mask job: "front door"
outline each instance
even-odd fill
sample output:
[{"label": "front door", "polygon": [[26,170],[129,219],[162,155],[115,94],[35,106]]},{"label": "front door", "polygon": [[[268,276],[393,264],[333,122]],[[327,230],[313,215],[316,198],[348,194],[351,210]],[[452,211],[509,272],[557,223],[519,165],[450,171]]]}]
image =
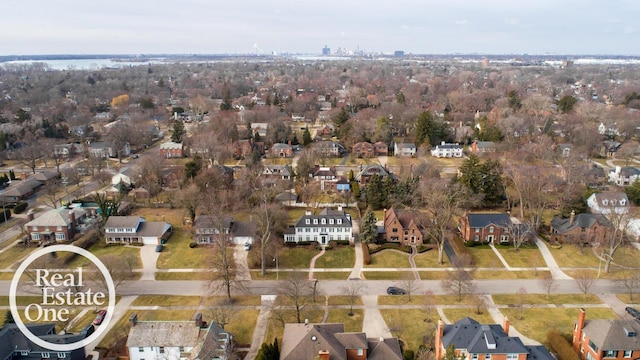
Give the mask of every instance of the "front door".
[{"label": "front door", "polygon": [[494,240],[494,235],[489,235],[487,238],[489,244],[493,244]]},{"label": "front door", "polygon": [[326,245],[326,236],[322,235],[321,238],[321,245]]}]

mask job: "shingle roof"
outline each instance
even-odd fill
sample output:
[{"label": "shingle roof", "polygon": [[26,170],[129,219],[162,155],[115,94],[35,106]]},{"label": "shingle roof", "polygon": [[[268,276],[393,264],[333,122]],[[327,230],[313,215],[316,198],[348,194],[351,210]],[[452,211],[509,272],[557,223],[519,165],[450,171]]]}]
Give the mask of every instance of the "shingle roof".
[{"label": "shingle roof", "polygon": [[280,359],[285,360],[293,360],[306,359],[318,354],[321,349],[329,352],[332,360],[346,360],[346,352],[344,348],[333,334],[344,332],[344,324],[294,324],[286,323],[284,330]]},{"label": "shingle roof", "polygon": [[403,357],[401,351],[399,342],[397,338],[386,338],[378,340],[369,340],[369,349],[367,355],[367,360],[391,360],[396,359],[400,360],[404,358]]},{"label": "shingle roof", "polygon": [[509,215],[505,213],[468,213],[467,216],[469,223],[470,227],[484,228],[492,224],[505,227],[511,225],[511,221]]},{"label": "shingle roof", "polygon": [[181,346],[188,347],[192,347],[196,345],[200,336],[204,335],[204,330],[201,335],[201,329],[197,327],[193,321],[139,321],[136,325],[131,327],[127,342],[127,347],[157,347],[161,346],[168,347],[177,347]]},{"label": "shingle roof", "polygon": [[224,229],[228,229],[232,226],[233,222],[233,217],[229,216],[225,216],[221,219],[210,215],[200,215],[196,220],[195,224],[195,228],[202,229],[217,229],[221,223],[218,222],[222,221],[222,225]]},{"label": "shingle roof", "polygon": [[164,222],[142,222],[138,229],[137,234],[144,237],[160,237],[164,235],[168,231],[171,229],[171,224]]},{"label": "shingle roof", "polygon": [[[296,223],[295,227],[344,227],[348,228],[352,227],[352,223],[350,218],[346,212],[325,208],[317,215],[310,214],[306,214],[301,217]],[[325,224],[320,223],[322,218],[327,220]],[[318,224],[314,224],[313,219],[317,219]],[[338,224],[337,219],[341,219],[342,224]],[[330,224],[330,219],[334,220],[334,224]],[[306,222],[307,219],[310,220],[308,225]]]},{"label": "shingle roof", "polygon": [[355,176],[356,181],[360,181],[361,177],[364,176],[371,176],[375,174],[380,176],[384,176],[389,175],[389,173],[382,165],[376,164],[371,164],[373,165],[368,165],[364,166],[360,172]]},{"label": "shingle roof", "polygon": [[599,319],[595,320],[586,320],[583,332],[600,348],[604,350],[636,350],[640,349],[640,336],[638,335],[631,337],[627,336],[625,329],[630,330],[634,330],[637,335],[640,331],[640,323],[634,320],[608,319]]},{"label": "shingle roof", "polygon": [[71,209],[65,208],[59,208],[57,209],[53,209],[49,211],[29,222],[25,224],[25,227],[34,226],[68,226],[70,223],[69,213],[73,210],[76,220],[86,215],[86,211],[80,208],[75,208]]},{"label": "shingle roof", "polygon": [[[511,354],[528,353],[527,349],[519,338],[515,337],[509,337],[500,325],[494,324],[486,325],[469,318],[465,318],[451,325],[445,325],[442,339],[442,343],[445,348],[452,344],[458,349],[465,349],[469,353],[513,353]],[[488,346],[492,344],[495,346]]]},{"label": "shingle roof", "polygon": [[144,218],[137,216],[110,216],[107,221],[104,227],[107,228],[137,228],[139,222],[144,221]]},{"label": "shingle roof", "polygon": [[576,228],[586,229],[591,228],[594,224],[599,223],[604,226],[611,226],[610,222],[604,216],[600,214],[580,213],[575,216],[573,223],[569,222],[572,220],[569,218],[561,218],[557,216],[554,217],[551,222],[551,225],[558,233],[563,234],[571,231]]}]

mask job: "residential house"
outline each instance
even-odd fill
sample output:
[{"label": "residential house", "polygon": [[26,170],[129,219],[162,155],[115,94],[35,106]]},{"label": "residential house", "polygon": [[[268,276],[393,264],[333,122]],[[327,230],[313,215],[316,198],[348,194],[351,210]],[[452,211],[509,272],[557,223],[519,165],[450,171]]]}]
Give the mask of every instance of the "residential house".
[{"label": "residential house", "polygon": [[185,321],[139,321],[136,314],[131,315],[129,321],[131,325],[126,345],[129,353],[129,359],[133,360],[196,359],[214,359],[223,360],[232,359],[234,343],[233,336],[222,328],[219,324],[213,322],[209,324],[202,319],[202,315],[198,313],[193,320]]},{"label": "residential house", "polygon": [[172,233],[172,224],[163,221],[157,222],[147,222],[143,217],[135,216],[110,216],[104,226],[106,239],[106,243],[117,243],[130,244],[134,243],[158,245],[165,243]]},{"label": "residential house", "polygon": [[250,229],[250,225],[234,221],[232,216],[219,217],[208,215],[199,215],[194,224],[195,232],[195,242],[199,244],[213,244],[225,241],[234,244],[252,244],[254,240],[251,232],[246,230]]},{"label": "residential house", "polygon": [[633,167],[624,167],[616,166],[615,169],[611,169],[608,173],[608,180],[610,183],[614,183],[619,186],[627,186],[631,184],[637,180],[640,176],[640,169]]},{"label": "residential house", "polygon": [[440,145],[436,145],[431,151],[432,156],[441,158],[445,157],[450,158],[459,158],[463,156],[463,148],[461,145],[453,143],[446,143],[443,141]]},{"label": "residential house", "polygon": [[602,156],[603,156],[607,158],[614,158],[617,151],[619,151],[622,145],[620,142],[607,140],[603,142],[601,147],[600,154]]},{"label": "residential house", "polygon": [[375,155],[375,149],[374,145],[368,142],[359,142],[355,144],[354,144],[352,148],[352,154],[354,157],[363,158],[367,158],[374,157]]},{"label": "residential house", "polygon": [[380,177],[393,176],[386,168],[381,165],[377,164],[370,164],[372,165],[367,165],[361,168],[360,172],[357,173],[354,178],[358,182],[360,187],[362,188],[366,187],[367,184],[373,175],[382,176]]},{"label": "residential house", "polygon": [[602,214],[608,217],[609,215],[618,214],[625,214],[629,213],[630,205],[627,195],[623,192],[605,191],[606,192],[594,193],[587,200],[587,205],[592,213],[597,214]]},{"label": "residential house", "polygon": [[332,126],[327,124],[319,130],[316,131],[316,137],[323,138],[329,138],[333,135],[334,131],[333,127]]},{"label": "residential house", "polygon": [[560,143],[562,144],[557,144],[556,148],[558,153],[561,156],[559,157],[565,158],[569,157],[573,146],[572,144],[564,143]]},{"label": "residential house", "polygon": [[594,164],[585,172],[585,183],[589,188],[594,189],[604,190],[605,180],[606,179],[605,172],[603,168]]},{"label": "residential house", "polygon": [[448,347],[453,346],[457,355],[462,356],[466,359],[481,360],[556,360],[543,345],[525,345],[519,337],[509,336],[510,328],[509,319],[505,317],[502,324],[482,324],[471,318],[467,317],[447,326],[440,319],[437,325],[435,343],[435,359],[442,359]]},{"label": "residential house", "polygon": [[92,142],[88,145],[87,150],[90,156],[101,158],[114,158],[118,157],[118,153],[119,151],[121,156],[125,157],[130,155],[131,151],[129,143],[125,143],[122,148],[118,150],[115,146],[113,142]]},{"label": "residential house", "polygon": [[280,360],[298,360],[305,359],[336,360],[403,360],[398,338],[386,338],[368,339],[365,332],[344,332],[344,324],[330,323],[317,324],[306,321],[303,323],[289,323],[285,324],[281,347]]},{"label": "residential house", "polygon": [[505,213],[466,213],[460,219],[460,225],[459,229],[465,243],[471,241],[475,243],[493,243],[498,240],[501,244],[510,242],[510,228],[512,224],[509,214]]},{"label": "residential house", "polygon": [[582,359],[589,360],[617,359],[621,360],[626,359],[636,359],[640,358],[640,322],[634,319],[602,319],[586,320],[586,309],[579,309],[578,319],[574,326],[572,343],[574,348],[580,355]]},{"label": "residential house", "polygon": [[471,153],[476,154],[488,153],[497,151],[496,150],[496,146],[494,142],[490,141],[480,141],[476,140],[471,144],[470,149]]},{"label": "residential house", "polygon": [[266,138],[267,134],[268,127],[269,123],[251,123],[251,126],[252,134],[256,134],[262,139]]},{"label": "residential house", "polygon": [[261,174],[260,175],[260,179],[263,184],[273,186],[284,181],[291,181],[293,178],[293,173],[289,165],[265,165]]},{"label": "residential house", "polygon": [[426,236],[419,225],[419,221],[417,218],[417,213],[411,211],[391,208],[392,209],[386,210],[385,209],[383,222],[385,231],[384,238],[386,242],[390,242],[399,243],[403,245],[413,245],[422,244]]},{"label": "residential house", "polygon": [[233,142],[232,146],[232,150],[234,158],[239,159],[251,158],[254,150],[255,145],[253,139],[241,139]]},{"label": "residential house", "polygon": [[271,148],[271,155],[274,157],[285,158],[289,158],[293,157],[293,148],[291,145],[282,143],[275,143]]},{"label": "residential house", "polygon": [[54,182],[61,178],[61,174],[56,171],[52,171],[45,170],[41,171],[37,171],[35,174],[31,175],[31,179],[32,178],[44,185]]},{"label": "residential house", "polygon": [[24,226],[25,231],[29,236],[30,240],[34,242],[39,242],[43,244],[47,244],[72,240],[76,234],[84,232],[92,226],[92,222],[87,219],[88,212],[81,208],[68,208],[64,207],[50,210],[34,219],[34,214],[30,211],[27,215],[28,221]]},{"label": "residential house", "polygon": [[340,176],[336,182],[336,190],[340,192],[344,192],[352,190],[351,189],[351,185],[347,178],[343,176]]},{"label": "residential house", "polygon": [[325,245],[334,240],[347,240],[352,241],[352,223],[351,216],[340,207],[336,210],[325,208],[318,214],[314,216],[309,210],[298,220],[293,228],[288,228],[284,235],[284,239],[285,243],[316,242],[321,245]]},{"label": "residential house", "polygon": [[327,157],[338,157],[342,156],[347,152],[342,144],[332,141],[319,141],[312,146],[318,150],[321,155]]},{"label": "residential house", "polygon": [[570,218],[561,218],[557,215],[552,219],[550,227],[550,237],[552,241],[556,241],[562,243],[572,243],[587,244],[602,243],[612,229],[611,224],[603,215],[599,214],[581,213],[576,215],[572,210]]},{"label": "residential house", "polygon": [[394,155],[397,157],[413,157],[416,155],[417,149],[415,143],[396,143],[398,142],[394,143]]},{"label": "residential house", "polygon": [[[7,359],[35,360],[48,359],[84,360],[86,355],[84,346],[73,350],[51,350],[34,343],[24,335],[24,333],[13,323],[6,323],[0,330],[0,359]],[[42,324],[27,324],[25,325],[31,334],[46,342],[54,344],[73,344],[81,341],[93,333],[93,327],[87,328],[76,334],[57,334],[54,323],[46,323]]]},{"label": "residential house", "polygon": [[166,158],[180,158],[184,157],[184,153],[183,144],[169,141],[170,142],[165,142],[161,144],[159,150],[161,155]]},{"label": "residential house", "polygon": [[73,143],[69,144],[58,144],[54,146],[54,155],[60,157],[65,158],[69,158],[74,156],[82,152],[82,145],[80,144],[76,144]]},{"label": "residential house", "polygon": [[44,184],[33,177],[29,177],[24,180],[12,181],[8,187],[4,191],[0,192],[0,200],[4,203],[16,203],[22,200],[24,200],[32,196],[42,185]]},{"label": "residential house", "polygon": [[310,169],[309,173],[309,177],[315,180],[336,180],[337,178],[335,168],[317,165],[316,164],[314,168]]},{"label": "residential house", "polygon": [[615,122],[612,126],[608,126],[601,122],[598,126],[598,131],[600,135],[604,135],[612,137],[618,136],[621,134],[620,133]]}]

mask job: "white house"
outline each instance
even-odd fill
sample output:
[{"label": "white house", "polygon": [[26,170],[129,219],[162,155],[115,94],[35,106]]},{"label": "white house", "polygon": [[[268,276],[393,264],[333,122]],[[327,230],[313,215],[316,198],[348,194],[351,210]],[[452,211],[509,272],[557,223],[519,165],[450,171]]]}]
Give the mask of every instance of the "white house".
[{"label": "white house", "polygon": [[610,170],[608,174],[608,180],[610,183],[614,183],[619,186],[626,186],[631,184],[637,180],[640,176],[640,169],[633,167],[624,167],[616,166],[615,169]]},{"label": "white house", "polygon": [[623,192],[605,191],[607,192],[596,193],[592,194],[587,200],[587,204],[593,214],[602,214],[606,216],[612,214],[625,214],[629,213],[630,206],[627,194]]},{"label": "white house", "polygon": [[350,215],[339,207],[335,210],[326,208],[316,215],[312,215],[309,211],[297,221],[294,227],[286,230],[284,236],[285,242],[309,242],[314,241],[324,246],[333,240],[347,240],[352,241],[352,223]]},{"label": "white house", "polygon": [[146,222],[143,217],[135,216],[110,216],[105,225],[105,234],[107,243],[124,243],[126,244],[137,243],[157,245],[164,243],[170,236],[172,232],[172,224],[165,222]]},{"label": "white house", "polygon": [[461,145],[452,143],[446,143],[443,141],[440,145],[436,145],[436,147],[431,150],[431,155],[435,157],[440,157],[438,158],[446,157],[453,158],[451,157],[459,158],[463,156],[463,148]]},{"label": "white house", "polygon": [[137,314],[132,314],[129,321],[131,325],[126,345],[129,351],[129,360],[203,359],[215,359],[224,360],[229,359],[233,352],[233,336],[227,332],[218,324],[214,322],[208,324],[202,320],[202,314],[196,314],[195,319],[187,321],[138,321]]},{"label": "white house", "polygon": [[394,155],[397,157],[411,157],[415,156],[417,149],[416,145],[413,143],[394,143]]}]

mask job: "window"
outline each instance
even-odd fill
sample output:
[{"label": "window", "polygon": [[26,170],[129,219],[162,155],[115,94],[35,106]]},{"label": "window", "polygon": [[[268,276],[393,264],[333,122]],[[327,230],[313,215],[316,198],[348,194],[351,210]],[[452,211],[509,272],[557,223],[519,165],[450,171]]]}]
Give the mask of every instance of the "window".
[{"label": "window", "polygon": [[184,346],[180,346],[179,348],[179,352],[184,352],[185,351]]},{"label": "window", "polygon": [[138,350],[140,352],[144,352],[144,347],[139,347]]},{"label": "window", "polygon": [[62,231],[62,228],[63,227],[59,226],[55,229],[58,231]]},{"label": "window", "polygon": [[318,219],[313,219],[313,224],[318,224]]},{"label": "window", "polygon": [[606,206],[608,205],[608,199],[607,201],[606,199],[602,201],[602,204]]},{"label": "window", "polygon": [[474,235],[474,239],[473,237],[474,242],[478,242],[479,240],[479,236],[478,235]]},{"label": "window", "polygon": [[621,206],[625,206],[626,202],[626,200],[622,199],[621,201],[620,199],[620,204]]},{"label": "window", "polygon": [[485,354],[485,360],[491,360],[491,354]]},{"label": "window", "polygon": [[342,219],[337,219],[337,224],[342,224]]},{"label": "window", "polygon": [[392,232],[395,233],[399,232],[398,231],[398,229],[396,228],[392,228]]},{"label": "window", "polygon": [[614,350],[607,350],[603,351],[603,357],[610,358],[616,358],[618,355],[618,351]]},{"label": "window", "polygon": [[480,228],[476,227],[475,229],[474,227],[474,232],[480,232]]},{"label": "window", "polygon": [[56,240],[65,240],[65,234],[63,233],[56,233]]},{"label": "window", "polygon": [[626,358],[631,358],[632,356],[632,352],[634,351],[630,350],[624,350],[624,352],[623,357]]},{"label": "window", "polygon": [[587,360],[595,360],[595,359],[591,352],[587,351],[586,356]]},{"label": "window", "polygon": [[321,224],[326,224],[326,219],[324,218],[321,219]]},{"label": "window", "polygon": [[494,227],[492,226],[489,227],[489,232],[492,233],[494,232]]},{"label": "window", "polygon": [[589,346],[593,351],[597,353],[599,349],[598,349],[597,345],[595,345],[590,339],[589,344]]},{"label": "window", "polygon": [[334,224],[334,219],[329,219],[329,224]]},{"label": "window", "polygon": [[29,355],[29,351],[20,351],[20,355],[24,356],[28,356]]},{"label": "window", "polygon": [[36,226],[32,226],[32,231],[38,231],[38,227]]},{"label": "window", "polygon": [[161,354],[165,353],[165,351],[164,347],[160,346],[162,347],[159,347],[159,353]]},{"label": "window", "polygon": [[357,351],[357,356],[363,356],[364,352],[362,348],[358,348]]},{"label": "window", "polygon": [[510,353],[508,354],[507,355],[507,360],[517,360],[518,356],[519,355],[514,353]]},{"label": "window", "polygon": [[42,353],[42,358],[50,358],[50,353],[46,352],[44,353]]},{"label": "window", "polygon": [[308,224],[310,224],[310,219],[305,219],[305,223]]},{"label": "window", "polygon": [[40,240],[40,234],[34,233],[32,233],[31,236],[32,240]]},{"label": "window", "polygon": [[471,359],[474,360],[478,360],[478,354],[472,354],[472,355]]},{"label": "window", "polygon": [[57,353],[57,357],[60,358],[66,358],[66,353],[62,352],[58,352],[60,353]]}]

